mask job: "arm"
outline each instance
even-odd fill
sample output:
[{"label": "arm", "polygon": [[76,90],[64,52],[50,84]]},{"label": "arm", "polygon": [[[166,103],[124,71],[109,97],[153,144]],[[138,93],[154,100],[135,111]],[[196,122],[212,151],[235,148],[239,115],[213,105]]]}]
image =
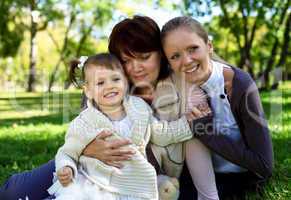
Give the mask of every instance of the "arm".
[{"label": "arm", "polygon": [[71,122],[65,137],[65,142],[63,146],[58,150],[56,157],[56,171],[66,166],[72,167],[74,176],[78,175],[77,174],[77,164],[79,161],[80,156],[81,156],[84,149],[102,130],[102,129],[95,128],[93,127],[81,118],[79,117],[78,117]]},{"label": "arm", "polygon": [[[55,160],[56,167],[56,171],[58,171],[67,166],[69,166],[73,171],[74,176],[76,176],[77,172],[77,164],[80,156],[87,143],[83,140],[85,136],[83,136],[78,132],[76,127],[77,125],[76,120],[78,119],[74,119],[70,124],[65,137],[65,141],[64,145],[60,148],[59,149],[56,155]],[[85,134],[86,134],[88,130],[84,129]],[[80,122],[80,120],[77,121]]]},{"label": "arm", "polygon": [[[206,130],[206,134],[197,134],[197,137],[207,146],[212,150],[228,160],[245,168],[253,172],[262,178],[266,178],[270,176],[272,172],[273,162],[273,151],[269,132],[265,118],[257,88],[254,82],[252,82],[240,100],[239,110],[237,115],[240,120],[239,120],[238,124],[240,128],[242,139],[238,141],[233,140],[232,138],[228,137],[226,133],[215,133],[211,130]],[[204,119],[203,123],[208,125],[212,123],[212,118]]]},{"label": "arm", "polygon": [[191,129],[186,118],[186,116],[183,116],[177,120],[169,122],[162,120],[159,121],[152,116],[151,123],[149,128],[151,129],[151,139],[150,139],[154,144],[162,146],[166,146],[170,144],[177,143],[187,140],[191,139],[193,136]]}]

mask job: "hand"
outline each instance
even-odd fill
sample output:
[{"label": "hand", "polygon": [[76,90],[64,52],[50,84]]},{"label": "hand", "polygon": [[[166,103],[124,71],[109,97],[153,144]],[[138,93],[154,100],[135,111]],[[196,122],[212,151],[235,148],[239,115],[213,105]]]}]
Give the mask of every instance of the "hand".
[{"label": "hand", "polygon": [[196,106],[195,106],[190,110],[192,111],[185,114],[185,115],[187,119],[188,122],[190,122],[196,119],[198,119],[206,116],[211,115],[212,112],[207,102],[205,102],[200,104]]},{"label": "hand", "polygon": [[123,166],[121,162],[122,161],[130,160],[132,156],[135,152],[132,148],[128,147],[125,147],[126,145],[131,144],[131,141],[127,139],[116,139],[108,141],[105,141],[106,138],[112,135],[113,134],[107,131],[101,131],[103,132],[99,133],[97,137],[90,143],[87,146],[83,151],[83,155],[95,158],[107,164],[108,165],[113,166],[118,168],[122,168]]},{"label": "hand", "polygon": [[65,187],[69,185],[72,181],[73,177],[73,171],[71,167],[67,166],[66,166],[62,168],[57,171],[57,175],[58,179],[63,186]]}]

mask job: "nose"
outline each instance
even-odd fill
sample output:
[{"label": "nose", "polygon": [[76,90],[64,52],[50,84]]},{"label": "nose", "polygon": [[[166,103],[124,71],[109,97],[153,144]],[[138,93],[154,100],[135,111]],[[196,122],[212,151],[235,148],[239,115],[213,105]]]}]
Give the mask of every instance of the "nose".
[{"label": "nose", "polygon": [[186,53],[184,53],[183,56],[183,66],[187,66],[192,63],[192,59],[190,54]]},{"label": "nose", "polygon": [[132,63],[132,68],[134,73],[138,73],[142,71],[143,70],[141,64],[138,60],[134,60]]}]

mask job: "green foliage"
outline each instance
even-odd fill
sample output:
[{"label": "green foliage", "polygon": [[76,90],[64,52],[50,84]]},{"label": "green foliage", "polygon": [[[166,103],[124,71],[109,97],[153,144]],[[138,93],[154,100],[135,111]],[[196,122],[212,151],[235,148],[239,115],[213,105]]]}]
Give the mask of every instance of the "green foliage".
[{"label": "green foliage", "polygon": [[0,4],[0,11],[1,15],[0,20],[0,57],[6,57],[11,55],[14,56],[17,52],[19,46],[20,46],[22,39],[23,41],[23,36],[24,24],[20,23],[18,18],[19,14],[20,14],[18,10],[12,7],[12,5],[14,1],[10,1],[6,0],[8,1],[1,1]]}]

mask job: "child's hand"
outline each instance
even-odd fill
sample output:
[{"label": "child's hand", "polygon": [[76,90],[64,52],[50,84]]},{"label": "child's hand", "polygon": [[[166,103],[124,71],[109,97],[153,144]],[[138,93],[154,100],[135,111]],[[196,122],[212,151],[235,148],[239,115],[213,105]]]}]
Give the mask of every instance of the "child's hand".
[{"label": "child's hand", "polygon": [[188,122],[190,122],[197,119],[210,115],[212,112],[207,102],[205,102],[193,107],[190,112],[189,112],[185,114],[186,117]]},{"label": "child's hand", "polygon": [[71,183],[73,178],[73,171],[71,167],[66,166],[62,168],[57,171],[57,175],[58,179],[63,186],[65,187]]}]

